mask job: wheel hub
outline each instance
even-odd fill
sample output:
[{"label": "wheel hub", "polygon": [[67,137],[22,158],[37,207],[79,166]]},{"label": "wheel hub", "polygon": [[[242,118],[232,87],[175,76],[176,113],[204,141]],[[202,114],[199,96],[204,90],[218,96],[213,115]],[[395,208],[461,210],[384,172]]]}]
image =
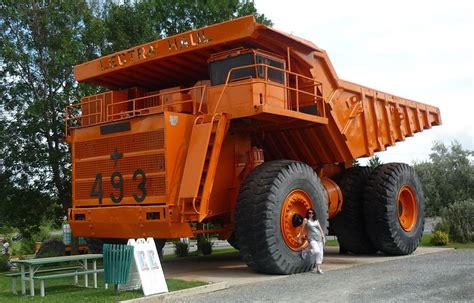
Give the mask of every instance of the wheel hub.
[{"label": "wheel hub", "polygon": [[398,195],[397,204],[397,209],[399,222],[402,229],[408,232],[412,231],[415,227],[417,222],[418,216],[418,204],[414,193],[412,188],[408,185],[404,185],[400,190]]},{"label": "wheel hub", "polygon": [[285,242],[288,247],[293,250],[296,251],[302,250],[307,244],[307,242],[299,243],[298,239],[298,235],[301,231],[301,225],[308,209],[312,207],[311,199],[305,191],[298,189],[288,193],[283,204],[281,214],[281,231]]}]

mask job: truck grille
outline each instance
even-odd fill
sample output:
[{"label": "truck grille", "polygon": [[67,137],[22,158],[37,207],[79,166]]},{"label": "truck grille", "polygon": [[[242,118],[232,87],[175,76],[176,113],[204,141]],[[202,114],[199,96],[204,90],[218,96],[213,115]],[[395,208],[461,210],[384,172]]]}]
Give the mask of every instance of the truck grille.
[{"label": "truck grille", "polygon": [[78,204],[87,201],[87,205],[91,205],[90,200],[99,202],[98,197],[91,194],[99,188],[96,183],[100,174],[102,178],[101,186],[102,194],[102,204],[111,204],[110,194],[118,196],[120,190],[112,185],[111,178],[112,173],[118,172],[124,180],[120,186],[123,191],[123,198],[143,195],[138,186],[143,181],[141,174],[133,181],[133,175],[138,170],[143,171],[147,178],[144,183],[147,198],[142,203],[156,203],[156,197],[164,197],[166,193],[166,174],[164,144],[164,129],[154,131],[99,139],[74,143],[74,150],[75,162],[74,169],[75,183],[74,198]]},{"label": "truck grille", "polygon": [[164,131],[162,128],[161,130],[136,134],[93,140],[75,143],[75,155],[76,159],[80,159],[112,154],[117,149],[123,153],[135,152],[147,150],[162,149],[164,148]]}]

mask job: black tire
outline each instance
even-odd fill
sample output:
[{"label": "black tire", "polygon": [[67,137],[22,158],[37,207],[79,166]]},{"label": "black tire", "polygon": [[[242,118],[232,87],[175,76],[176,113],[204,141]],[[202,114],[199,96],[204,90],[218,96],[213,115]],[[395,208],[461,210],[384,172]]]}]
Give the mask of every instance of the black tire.
[{"label": "black tire", "polygon": [[160,260],[163,260],[163,249],[166,243],[166,239],[162,239],[154,238],[154,240],[158,255],[159,255]]},{"label": "black tire", "polygon": [[341,211],[338,215],[329,221],[331,229],[336,236],[341,248],[341,253],[351,252],[357,254],[368,254],[375,253],[376,249],[370,241],[365,229],[363,206],[363,197],[366,184],[371,173],[371,168],[367,167],[353,167],[346,171],[341,177],[338,183],[341,189],[343,196],[343,203]]},{"label": "black tire", "polygon": [[101,254],[103,251],[103,246],[104,242],[102,239],[96,238],[85,238],[86,243],[88,247],[88,253],[99,254]]},{"label": "black tire", "polygon": [[126,239],[120,239],[104,238],[106,239],[100,238],[85,238],[86,243],[88,247],[88,252],[91,253],[96,253],[100,254],[103,253],[103,244],[127,244],[128,240]]},{"label": "black tire", "polygon": [[[425,202],[421,184],[413,168],[406,164],[400,163],[390,163],[379,166],[375,169],[369,178],[365,191],[364,211],[366,223],[366,231],[375,247],[386,254],[395,255],[404,255],[412,253],[418,247],[423,233],[424,227]],[[403,228],[399,220],[399,206],[398,204],[399,194],[404,188],[408,188],[412,193],[417,207],[417,214],[412,228],[408,231]]]},{"label": "black tire", "polygon": [[283,237],[280,220],[283,203],[290,192],[296,189],[304,191],[311,200],[319,221],[324,231],[327,232],[327,210],[325,200],[324,190],[318,177],[310,166],[300,162],[285,160],[280,160],[263,163],[254,169],[241,186],[236,209],[236,235],[240,248],[240,252],[243,259],[251,269],[259,272],[271,274],[292,274],[311,270],[314,266],[313,258],[302,259],[297,251],[289,248]]},{"label": "black tire", "polygon": [[231,236],[227,240],[227,241],[231,246],[237,250],[240,250],[240,246],[239,246],[237,238],[235,232],[232,232]]}]

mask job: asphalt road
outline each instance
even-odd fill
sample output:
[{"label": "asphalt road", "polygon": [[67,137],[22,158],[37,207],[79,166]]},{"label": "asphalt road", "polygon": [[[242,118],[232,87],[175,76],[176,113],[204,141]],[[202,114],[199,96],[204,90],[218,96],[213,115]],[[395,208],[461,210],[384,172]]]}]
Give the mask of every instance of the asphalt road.
[{"label": "asphalt road", "polygon": [[180,299],[180,302],[308,302],[324,301],[331,302],[382,302],[457,301],[465,301],[474,302],[474,250],[451,250],[443,252],[416,256],[404,259],[357,266],[346,269],[329,271],[322,275],[308,273],[289,276],[288,278],[237,286],[217,292]]}]

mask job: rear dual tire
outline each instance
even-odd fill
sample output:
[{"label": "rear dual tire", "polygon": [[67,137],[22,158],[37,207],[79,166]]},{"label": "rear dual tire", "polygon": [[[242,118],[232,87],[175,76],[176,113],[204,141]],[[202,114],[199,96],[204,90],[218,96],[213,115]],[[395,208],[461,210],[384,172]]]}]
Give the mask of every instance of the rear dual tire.
[{"label": "rear dual tire", "polygon": [[364,190],[368,179],[372,170],[368,167],[352,167],[345,172],[340,178],[338,184],[340,186],[343,196],[343,205],[340,213],[330,220],[330,225],[333,232],[336,236],[340,246],[340,253],[369,254],[376,252],[376,248],[372,245],[366,232],[364,216]]},{"label": "rear dual tire", "polygon": [[413,168],[406,164],[400,163],[389,163],[378,167],[373,171],[369,177],[365,190],[364,199],[364,214],[366,225],[366,231],[372,244],[379,250],[387,254],[394,255],[404,255],[412,253],[418,246],[421,240],[424,228],[424,222],[425,202],[421,184]]},{"label": "rear dual tire", "polygon": [[391,255],[404,255],[412,253],[418,247],[424,228],[424,219],[425,203],[421,184],[413,168],[404,163],[390,163],[379,166],[372,171],[367,167],[354,167],[345,172],[338,182],[344,197],[342,210],[335,218],[330,221],[332,230],[338,239],[341,253],[369,254],[378,251]]}]

